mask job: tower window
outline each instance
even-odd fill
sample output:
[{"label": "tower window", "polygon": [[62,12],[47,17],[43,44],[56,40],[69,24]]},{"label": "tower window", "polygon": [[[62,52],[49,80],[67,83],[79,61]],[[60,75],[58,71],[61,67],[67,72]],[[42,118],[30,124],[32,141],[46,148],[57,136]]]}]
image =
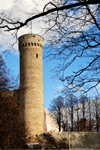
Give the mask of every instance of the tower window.
[{"label": "tower window", "polygon": [[36,54],[36,58],[38,58],[38,54]]}]

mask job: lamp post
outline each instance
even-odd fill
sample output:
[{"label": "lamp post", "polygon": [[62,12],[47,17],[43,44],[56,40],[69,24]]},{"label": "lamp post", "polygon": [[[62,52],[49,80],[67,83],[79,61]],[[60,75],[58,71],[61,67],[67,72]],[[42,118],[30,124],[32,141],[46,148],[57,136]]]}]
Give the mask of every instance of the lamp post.
[{"label": "lamp post", "polygon": [[[68,134],[68,140],[69,150],[70,150],[70,134],[69,125],[67,121]],[[78,108],[73,111],[73,112],[77,111],[77,125],[78,123],[78,111],[80,108],[78,106]],[[67,115],[68,120],[69,120],[68,116],[68,112]]]},{"label": "lamp post", "polygon": [[59,129],[59,133],[61,130],[61,112],[59,110],[58,115],[58,119]]},{"label": "lamp post", "polygon": [[81,108],[74,109],[77,111],[77,131],[79,131],[79,127],[78,122],[79,121],[78,110]]}]

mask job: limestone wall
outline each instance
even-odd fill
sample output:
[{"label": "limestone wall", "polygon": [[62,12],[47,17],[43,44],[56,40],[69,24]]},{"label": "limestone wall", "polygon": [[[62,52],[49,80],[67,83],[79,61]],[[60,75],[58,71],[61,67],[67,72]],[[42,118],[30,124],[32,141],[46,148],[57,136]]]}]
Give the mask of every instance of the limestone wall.
[{"label": "limestone wall", "polygon": [[[83,148],[94,149],[98,149],[100,150],[100,132],[70,132],[69,134],[70,140],[70,144],[71,148]],[[60,132],[56,133],[58,132],[54,132],[52,133],[54,137],[58,139],[63,138],[65,137],[67,140],[68,143],[68,132]]]},{"label": "limestone wall", "polygon": [[54,117],[51,112],[44,107],[44,128],[45,132],[54,132],[54,131],[58,132],[59,130],[59,128],[57,122],[56,122]]}]

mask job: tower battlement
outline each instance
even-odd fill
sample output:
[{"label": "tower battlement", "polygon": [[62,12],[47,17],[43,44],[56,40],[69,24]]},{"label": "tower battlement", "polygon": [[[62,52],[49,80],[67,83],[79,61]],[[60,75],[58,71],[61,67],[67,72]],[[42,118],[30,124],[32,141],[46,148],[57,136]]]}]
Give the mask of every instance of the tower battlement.
[{"label": "tower battlement", "polygon": [[21,49],[26,48],[31,47],[29,48],[34,47],[41,48],[43,51],[43,39],[40,35],[34,34],[28,34],[24,35],[20,37],[19,38],[19,49],[23,48]]}]

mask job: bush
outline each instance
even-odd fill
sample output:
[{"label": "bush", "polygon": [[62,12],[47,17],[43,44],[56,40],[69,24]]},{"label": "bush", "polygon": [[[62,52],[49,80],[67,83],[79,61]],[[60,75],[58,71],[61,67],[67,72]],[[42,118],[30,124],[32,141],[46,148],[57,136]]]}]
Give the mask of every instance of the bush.
[{"label": "bush", "polygon": [[0,142],[0,149],[16,149],[21,148],[19,149],[23,148],[27,141],[26,134],[25,124],[24,122],[22,123],[20,119],[21,117],[22,111],[20,106],[14,101],[14,97],[2,97],[2,95],[0,92],[0,139],[1,137]]},{"label": "bush", "polygon": [[68,143],[66,143],[66,139],[64,138],[59,139],[61,140],[54,139],[56,138],[52,137],[54,136],[49,133],[42,133],[44,134],[40,134],[39,137],[37,134],[37,139],[38,141],[44,149],[55,149],[68,148]]}]

